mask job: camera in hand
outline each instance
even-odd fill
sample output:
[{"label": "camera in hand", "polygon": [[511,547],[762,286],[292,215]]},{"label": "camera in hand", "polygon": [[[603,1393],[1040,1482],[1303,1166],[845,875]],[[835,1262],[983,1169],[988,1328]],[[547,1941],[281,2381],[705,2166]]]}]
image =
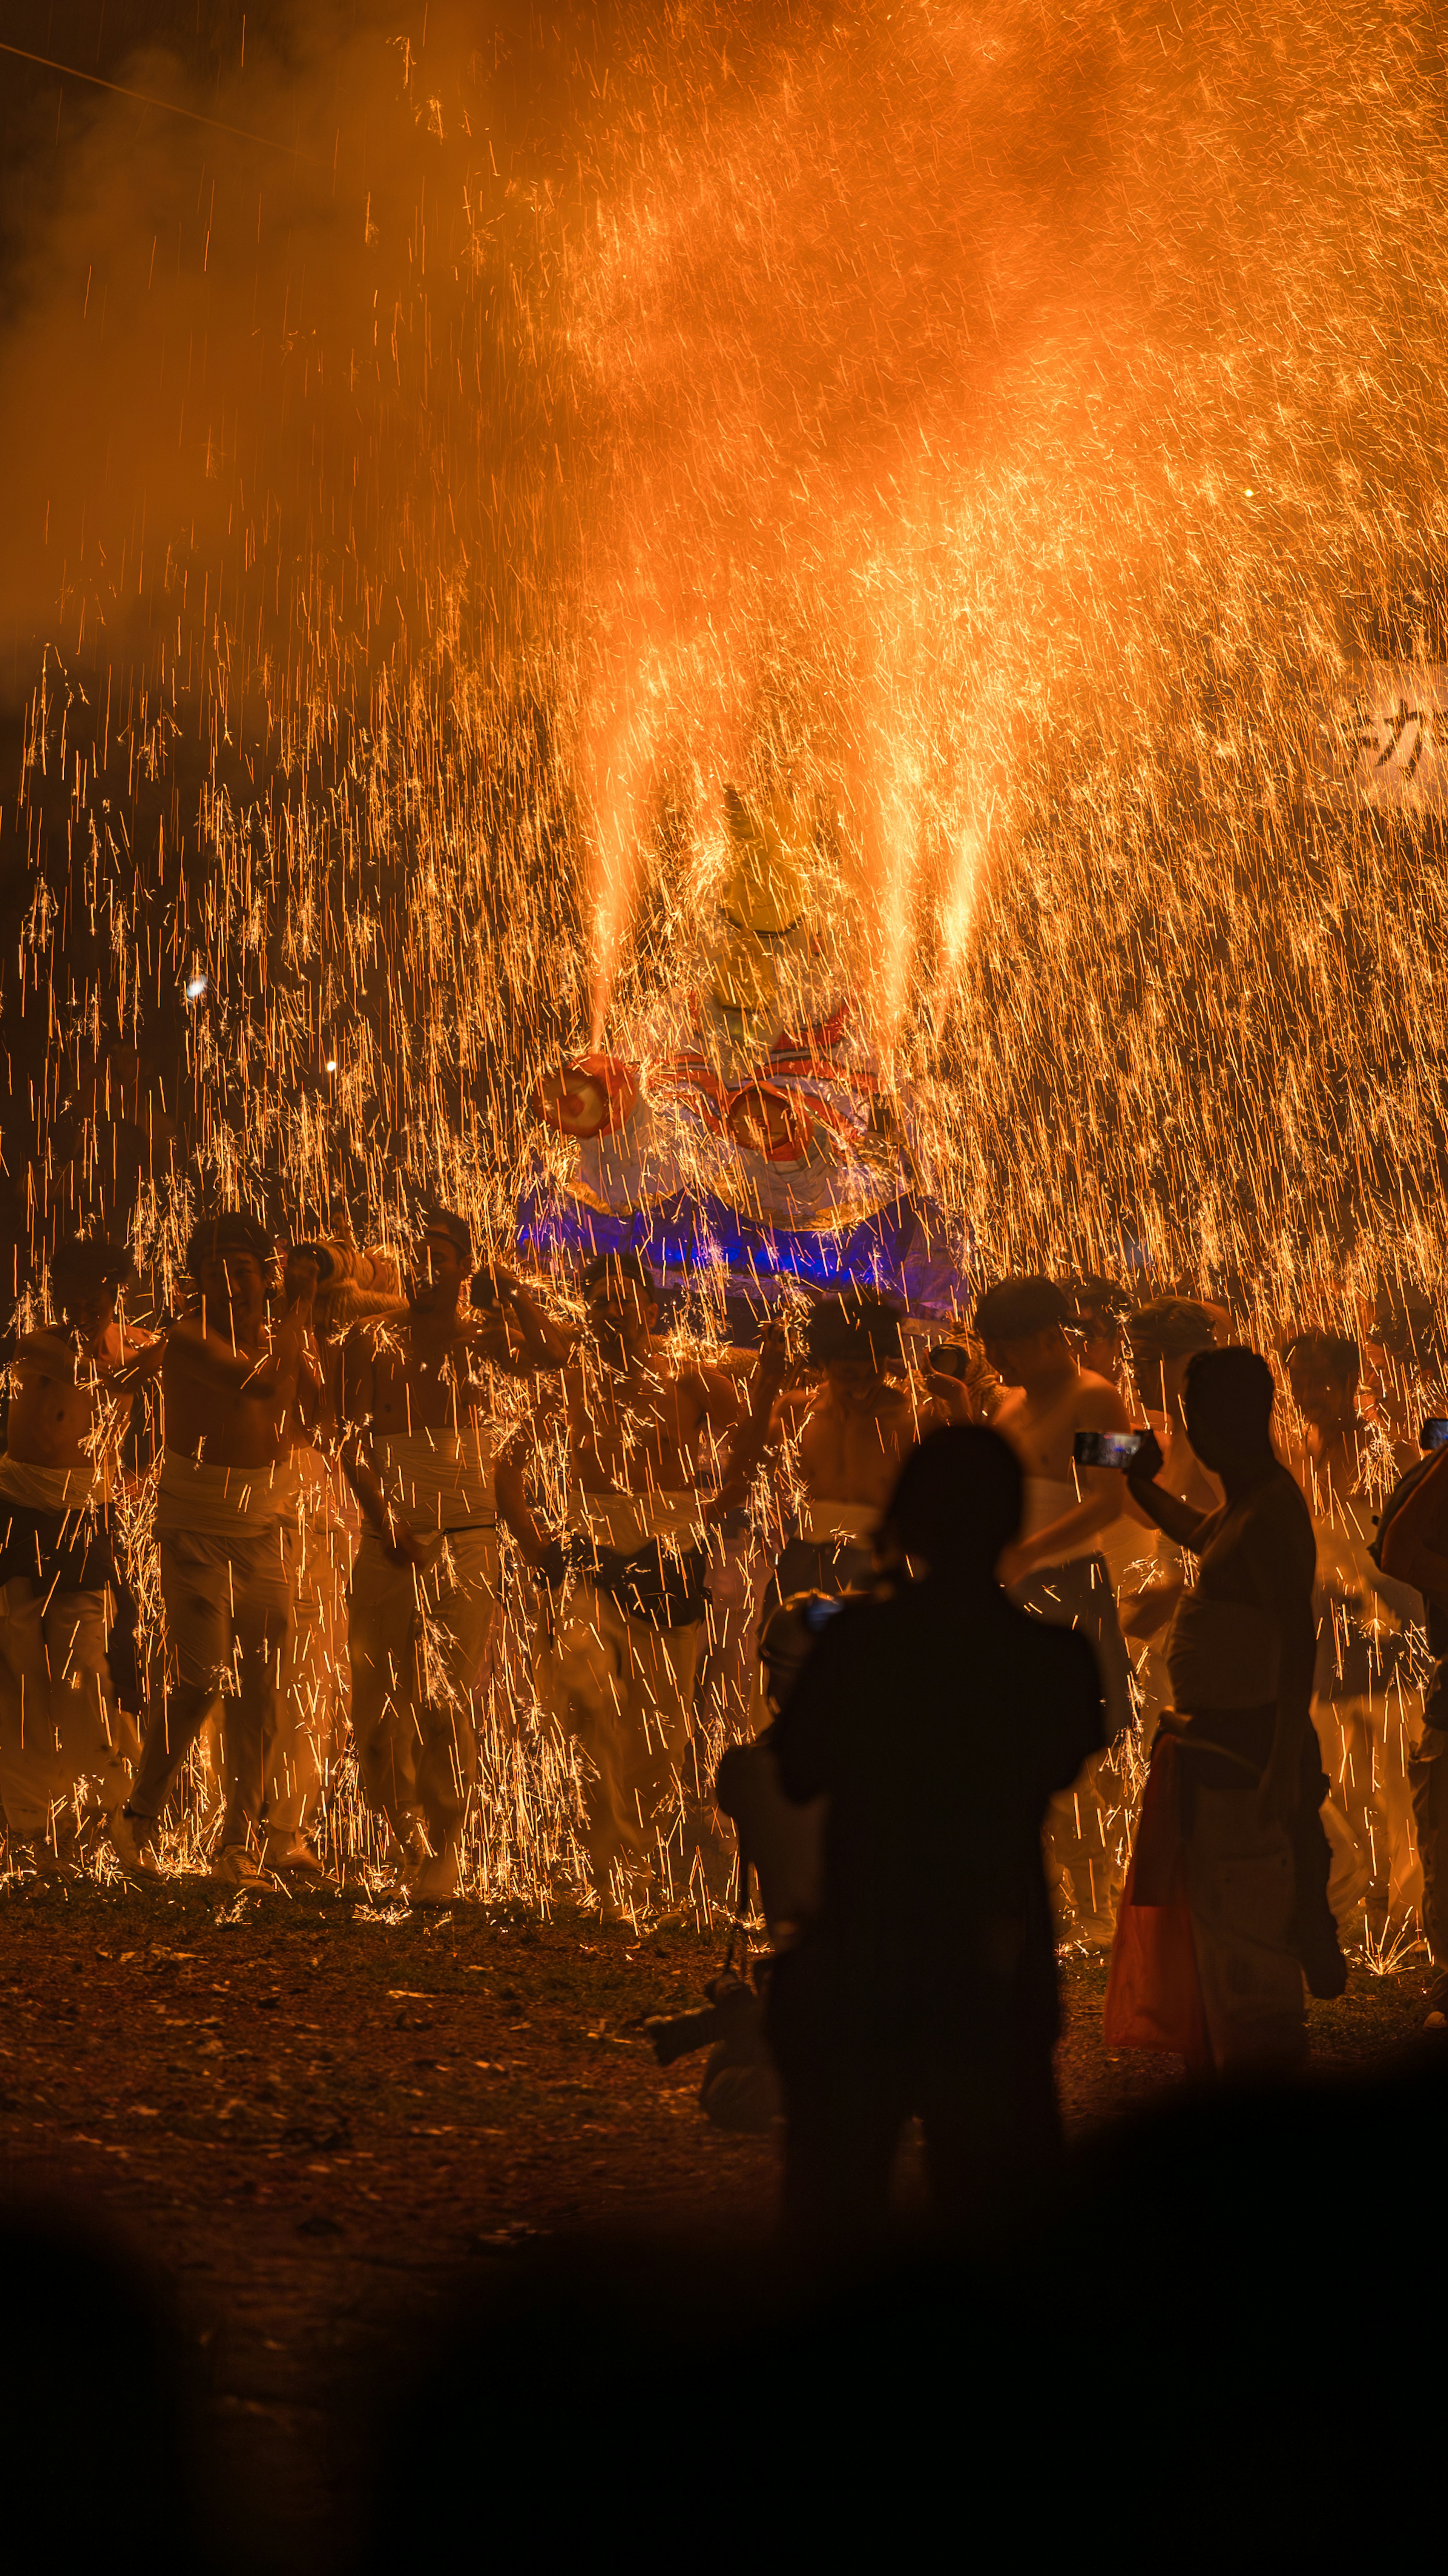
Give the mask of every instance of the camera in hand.
[{"label": "camera in hand", "polygon": [[318,1286],[324,1288],[338,1285],[356,1275],[359,1265],[359,1256],[355,1248],[336,1240],[298,1242],[292,1248],[292,1258],[310,1258],[317,1266]]},{"label": "camera in hand", "polygon": [[692,2012],[670,2017],[655,2016],[645,2022],[644,2029],[652,2044],[658,2065],[665,2068],[681,2057],[727,2038],[738,2024],[758,2017],[758,1999],[750,1981],[727,1969],[707,1984],[708,2006]]},{"label": "camera in hand", "polygon": [[928,1352],[929,1365],[935,1373],[966,1381],[970,1370],[972,1355],[967,1347],[952,1342],[932,1345]]},{"label": "camera in hand", "polygon": [[1419,1446],[1422,1451],[1429,1452],[1448,1446],[1448,1417],[1430,1417],[1422,1423],[1419,1435]]},{"label": "camera in hand", "polygon": [[1123,1470],[1130,1468],[1139,1457],[1150,1435],[1147,1431],[1088,1431],[1076,1433],[1073,1443],[1073,1457],[1077,1466]]}]

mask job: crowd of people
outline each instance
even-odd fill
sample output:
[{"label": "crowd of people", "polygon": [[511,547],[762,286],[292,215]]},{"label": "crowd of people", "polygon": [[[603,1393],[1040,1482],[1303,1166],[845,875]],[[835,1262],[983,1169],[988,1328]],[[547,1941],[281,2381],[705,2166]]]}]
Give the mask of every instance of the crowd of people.
[{"label": "crowd of people", "polygon": [[[641,1256],[600,1256],[582,1274],[583,1313],[476,1258],[467,1222],[438,1209],[420,1223],[407,1274],[334,1245],[276,1246],[242,1211],[201,1222],[187,1247],[185,1311],[146,1330],[127,1319],[128,1259],[97,1237],[61,1245],[48,1276],[51,1319],[14,1345],[0,1489],[0,1788],[12,1858],[61,1872],[106,1845],[130,1877],[158,1877],[185,1759],[205,1728],[218,1732],[222,1793],[209,1866],[229,1886],[325,1879],[313,1825],[349,1740],[379,1853],[409,1902],[446,1903],[459,1895],[505,1582],[500,1527],[528,1572],[531,1693],[576,1757],[580,1836],[600,1906],[630,1919],[692,1876],[722,1898],[735,1856],[716,1804],[704,1706],[733,1654],[727,1733],[768,1717],[752,1647],[781,1603],[861,1595],[920,1633],[888,1654],[946,1677],[990,1662],[998,1602],[1090,1646],[1088,1664],[1033,1667],[1019,1690],[1055,1710],[1037,1772],[1055,1935],[1103,1947],[1180,1889],[1197,1930],[1202,2062],[1293,2050],[1302,2035],[1302,1978],[1330,1990],[1338,1924],[1420,1925],[1436,1958],[1448,1952],[1448,1884],[1440,1857],[1448,1764],[1436,1674],[1448,1637],[1448,1450],[1420,1452],[1412,1407],[1437,1371],[1432,1312],[1399,1291],[1365,1317],[1285,1330],[1268,1360],[1244,1347],[1225,1308],[1181,1294],[1138,1301],[1110,1280],[1002,1279],[941,1342],[866,1288],[815,1298],[744,1348],[660,1333],[660,1290]],[[854,1615],[813,1661],[811,1744],[799,1709],[780,1720],[800,1800],[830,1774],[820,1690]],[[163,1652],[136,1655],[137,1548],[153,1545]],[[154,1525],[142,1540],[134,1507],[137,1423],[150,1425]],[[989,1881],[989,1862],[962,1820],[950,1887]],[[922,1475],[935,1496],[937,1541],[907,1531]],[[1011,1738],[1011,1691],[1000,1681],[986,1731]],[[1151,1765],[1135,1864],[1130,1828]]]}]

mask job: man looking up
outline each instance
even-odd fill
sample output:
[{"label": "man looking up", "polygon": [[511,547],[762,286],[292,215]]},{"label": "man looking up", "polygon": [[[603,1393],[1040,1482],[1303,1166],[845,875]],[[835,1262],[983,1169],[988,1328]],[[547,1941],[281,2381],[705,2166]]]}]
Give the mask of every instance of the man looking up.
[{"label": "man looking up", "polygon": [[186,1251],[191,1307],[169,1332],[161,1375],[166,1428],[156,1516],[162,1602],[178,1682],[149,1721],[130,1801],[112,1821],[112,1839],[124,1865],[152,1875],[159,1822],[186,1754],[223,1689],[225,1811],[214,1875],[225,1884],[256,1885],[262,1874],[249,1843],[261,1828],[268,1763],[276,1725],[278,1667],[289,1625],[282,1519],[293,1489],[288,1457],[304,1404],[314,1402],[321,1382],[310,1335],[316,1260],[296,1253],[287,1262],[282,1318],[273,1331],[267,1319],[271,1240],[252,1216],[234,1210],[197,1225]]},{"label": "man looking up", "polygon": [[112,1516],[117,1454],[140,1375],[161,1362],[160,1344],[123,1323],[118,1306],[133,1267],[127,1253],[95,1237],[60,1245],[49,1278],[58,1321],[21,1339],[14,1361],[6,1449],[0,1463],[0,1790],[12,1838],[33,1842],[39,1864],[68,1855],[77,1840],[76,1801],[88,1781],[94,1821],[109,1813],[124,1797],[128,1726],[117,1707],[108,1648],[123,1580]]},{"label": "man looking up", "polygon": [[461,1215],[436,1210],[421,1225],[405,1314],[364,1321],[343,1343],[341,1413],[353,1427],[343,1446],[343,1466],[363,1512],[364,1528],[353,1571],[349,1631],[353,1727],[364,1792],[401,1849],[407,1894],[417,1903],[448,1903],[458,1892],[461,1841],[477,1765],[477,1731],[498,1598],[499,1574],[494,1468],[502,1436],[495,1422],[490,1368],[524,1376],[562,1364],[563,1343],[519,1284],[495,1270],[486,1277],[494,1308],[459,1310],[472,1266],[471,1233]]},{"label": "man looking up", "polygon": [[[547,1404],[510,1446],[498,1468],[498,1499],[526,1559],[552,1588],[537,1672],[539,1696],[585,1755],[584,1834],[601,1909],[627,1919],[672,1882],[671,1844],[691,1869],[695,1850],[709,1863],[719,1852],[707,1782],[700,1779],[692,1725],[693,1689],[704,1609],[705,1517],[698,1488],[702,1452],[740,1420],[741,1397],[727,1373],[692,1360],[675,1366],[653,1338],[660,1307],[651,1269],[641,1255],[627,1252],[599,1255],[583,1272],[588,1329],[563,1379],[573,1540],[568,1546],[543,1532],[528,1505],[524,1469],[553,1417]],[[733,1491],[726,1471],[710,1514],[717,1516]]]},{"label": "man looking up", "polygon": [[1326,1896],[1330,1852],[1318,1811],[1327,1788],[1309,1715],[1317,1639],[1312,1605],[1316,1547],[1306,1503],[1271,1446],[1274,1379],[1266,1362],[1245,1348],[1199,1352],[1187,1367],[1183,1399],[1186,1429],[1196,1458],[1221,1481],[1226,1503],[1207,1515],[1171,1495],[1156,1481],[1163,1459],[1153,1437],[1128,1479],[1133,1497],[1150,1518],[1198,1561],[1197,1581],[1177,1610],[1166,1649],[1176,1707],[1161,1722],[1178,1739],[1185,1779],[1181,1811],[1186,1885],[1212,2057],[1219,2072],[1293,2061],[1306,2051],[1302,1969],[1319,1996],[1342,1992],[1345,1977]]}]

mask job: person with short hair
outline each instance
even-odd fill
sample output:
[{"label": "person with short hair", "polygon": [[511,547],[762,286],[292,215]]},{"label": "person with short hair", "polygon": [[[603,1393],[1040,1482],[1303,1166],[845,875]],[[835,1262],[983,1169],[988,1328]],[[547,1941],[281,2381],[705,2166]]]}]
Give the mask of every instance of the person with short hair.
[{"label": "person with short hair", "polygon": [[1061,1284],[1072,1311],[1071,1331],[1077,1342],[1082,1369],[1118,1386],[1121,1382],[1126,1354],[1126,1321],[1132,1310],[1132,1294],[1118,1282],[1101,1275],[1089,1274],[1067,1278]]},{"label": "person with short hair", "polygon": [[1316,1645],[1313,1597],[1316,1551],[1311,1519],[1298,1486],[1272,1449],[1271,1420],[1276,1388],[1268,1363],[1241,1346],[1198,1352],[1187,1366],[1183,1394],[1185,1424],[1196,1458],[1222,1482],[1225,1503],[1205,1515],[1166,1491],[1159,1480],[1163,1459],[1154,1435],[1126,1478],[1141,1509],[1197,1560],[1197,1580],[1176,1611],[1166,1649],[1176,1706],[1160,1720],[1183,1774],[1180,1822],[1185,1881],[1212,2062],[1221,2073],[1290,2065],[1305,2055],[1304,1968],[1316,1994],[1340,1993],[1346,1977],[1327,1900],[1330,1851],[1318,1812],[1328,1789],[1310,1716]]},{"label": "person with short hair", "polygon": [[142,1374],[160,1364],[160,1344],[124,1322],[121,1299],[134,1273],[129,1253],[98,1235],[63,1242],[52,1260],[49,1285],[57,1320],[20,1338],[13,1363],[6,1452],[0,1456],[0,1794],[13,1843],[30,1843],[41,1871],[69,1862],[123,1798],[135,1743],[131,1720],[118,1706],[109,1652],[118,1610],[129,1609],[115,1513],[118,1453]]},{"label": "person with short hair", "polygon": [[652,1269],[642,1254],[624,1251],[598,1255],[582,1274],[588,1327],[564,1374],[559,1405],[567,1429],[570,1535],[567,1540],[540,1527],[528,1499],[525,1471],[557,1419],[549,1399],[499,1460],[498,1497],[525,1557],[547,1588],[535,1677],[541,1702],[584,1756],[582,1833],[601,1910],[621,1920],[673,1893],[674,1868],[718,1877],[723,1853],[693,1725],[694,1684],[705,1608],[706,1526],[732,1498],[727,1472],[707,1513],[698,1490],[702,1452],[738,1426],[744,1407],[727,1372],[692,1360],[673,1363],[654,1337],[661,1307]]},{"label": "person with short hair", "polygon": [[502,1441],[490,1371],[527,1376],[561,1366],[564,1344],[521,1285],[495,1267],[488,1275],[489,1308],[460,1310],[474,1262],[470,1227],[457,1213],[434,1208],[420,1224],[406,1313],[365,1319],[343,1343],[341,1413],[350,1426],[341,1456],[365,1523],[353,1566],[348,1633],[354,1739],[365,1798],[389,1830],[407,1895],[414,1904],[448,1903],[459,1893],[462,1841],[477,1768],[477,1742],[499,1594],[496,1467]]},{"label": "person with short hair", "polygon": [[784,2220],[795,2239],[828,2245],[880,2229],[900,2132],[912,2113],[922,2118],[930,2186],[940,2218],[962,2230],[988,2219],[997,2198],[1046,2174],[1061,2151],[1052,2057],[1059,2021],[1056,1951],[1040,1853],[1044,1811],[1103,1743],[1102,1692],[1094,1654],[1083,1636],[1023,1614],[1001,1586],[997,1570],[1020,1528],[1024,1482],[1016,1454],[991,1428],[958,1424],[937,1430],[906,1456],[884,1518],[894,1560],[922,1570],[885,1597],[847,1602],[818,1634],[771,1736],[783,1791],[799,1804],[825,1797],[823,1903],[809,1930],[772,1968],[767,2021],[787,2105]]},{"label": "person with short hair", "polygon": [[[1150,1301],[1131,1314],[1126,1329],[1131,1384],[1165,1457],[1159,1481],[1163,1489],[1205,1513],[1218,1509],[1223,1499],[1220,1486],[1195,1457],[1184,1425],[1182,1395],[1188,1363],[1198,1351],[1217,1347],[1217,1318],[1206,1303],[1172,1294]],[[1161,1706],[1169,1705],[1172,1690],[1159,1643],[1187,1583],[1189,1570],[1186,1554],[1163,1530],[1152,1533],[1151,1570],[1122,1608],[1122,1626],[1134,1653],[1142,1717],[1142,1750],[1148,1750]]]},{"label": "person with short hair", "polygon": [[282,1316],[274,1328],[267,1322],[272,1239],[256,1218],[236,1209],[198,1223],[186,1250],[190,1306],[168,1333],[161,1378],[166,1428],[156,1514],[161,1596],[175,1683],[149,1718],[131,1798],[111,1822],[112,1841],[125,1867],[155,1876],[161,1820],[187,1753],[220,1696],[226,1805],[212,1874],[223,1884],[256,1886],[269,1759],[276,1726],[278,1671],[290,1624],[282,1524],[294,1488],[290,1453],[296,1422],[321,1383],[310,1333],[316,1260],[297,1253],[287,1263]]}]

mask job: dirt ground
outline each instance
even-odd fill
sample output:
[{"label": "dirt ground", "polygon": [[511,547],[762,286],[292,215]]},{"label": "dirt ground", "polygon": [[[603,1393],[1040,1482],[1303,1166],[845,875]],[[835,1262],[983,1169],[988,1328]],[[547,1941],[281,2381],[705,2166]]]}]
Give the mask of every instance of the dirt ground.
[{"label": "dirt ground", "polygon": [[[659,2072],[641,2026],[646,2016],[696,2005],[720,1947],[689,1924],[631,1934],[576,1913],[545,1923],[470,1906],[394,1919],[356,1896],[224,1898],[198,1880],[159,1890],[11,1884],[0,1894],[0,2175],[7,2197],[60,2202],[118,2230],[172,2281],[219,2448],[237,2563],[325,2571],[346,2551],[348,2494],[337,2421],[400,2336],[422,2333],[468,2272],[528,2234],[602,2228],[758,2237],[772,2225],[778,2163],[774,2140],[721,2134],[698,2111],[699,2057]],[[1103,1963],[1068,1959],[1060,2080],[1069,2123],[1076,2132],[1179,2082],[1176,2061],[1109,2055],[1100,2037]],[[1313,2054],[1327,2064],[1365,2064],[1421,2027],[1430,1973],[1420,1959],[1393,1977],[1357,1968],[1341,2004],[1312,2006]]]}]

